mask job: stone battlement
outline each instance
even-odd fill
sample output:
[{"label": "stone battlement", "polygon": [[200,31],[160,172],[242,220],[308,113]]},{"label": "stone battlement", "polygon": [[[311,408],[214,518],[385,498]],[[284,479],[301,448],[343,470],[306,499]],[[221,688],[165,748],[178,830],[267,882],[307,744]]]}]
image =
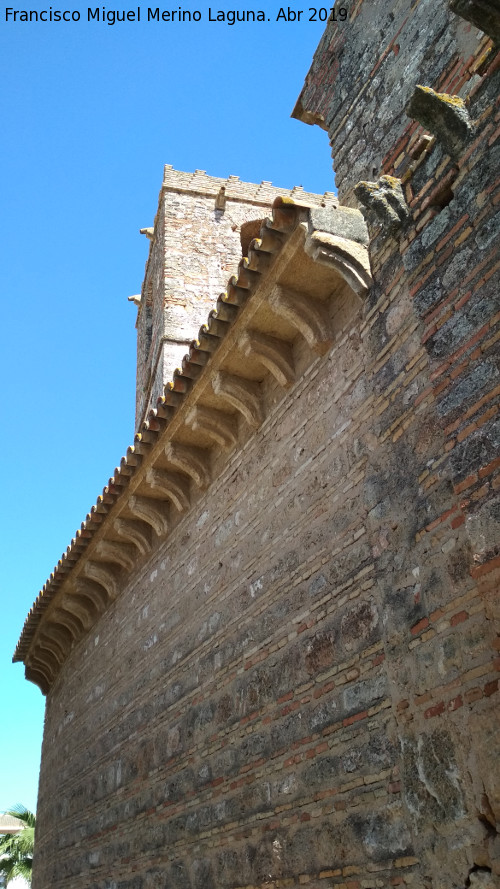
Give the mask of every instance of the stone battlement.
[{"label": "stone battlement", "polygon": [[171,165],[165,165],[164,169],[163,188],[180,193],[196,194],[215,197],[224,187],[226,200],[248,202],[265,207],[269,207],[277,196],[291,197],[296,200],[303,201],[311,206],[338,205],[338,200],[334,192],[326,192],[322,195],[307,192],[300,186],[296,186],[291,189],[286,189],[274,186],[269,181],[263,181],[259,184],[241,181],[238,176],[230,175],[226,179],[209,176],[205,171],[197,170],[191,173],[174,170]]}]

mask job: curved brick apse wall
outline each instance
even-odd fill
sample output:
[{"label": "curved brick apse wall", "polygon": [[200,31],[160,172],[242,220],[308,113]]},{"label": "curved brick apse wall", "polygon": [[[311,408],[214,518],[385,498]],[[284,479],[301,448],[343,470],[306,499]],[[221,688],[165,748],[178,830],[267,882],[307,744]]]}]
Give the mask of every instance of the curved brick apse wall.
[{"label": "curved brick apse wall", "polygon": [[[367,231],[359,212],[307,195],[311,211],[282,194],[206,325],[120,466],[29,615],[16,655],[48,695],[39,797],[33,889],[296,889],[383,889],[400,886],[430,889],[491,889],[498,886],[500,803],[498,721],[499,440],[498,293],[498,49],[498,13],[488,0],[453,0],[454,14],[446,4],[346,2],[350,21],[328,26],[295,112],[307,122],[321,122],[330,129],[341,198],[362,205]],[[385,82],[391,85],[379,121],[371,109]],[[161,444],[171,428],[175,444]]]}]

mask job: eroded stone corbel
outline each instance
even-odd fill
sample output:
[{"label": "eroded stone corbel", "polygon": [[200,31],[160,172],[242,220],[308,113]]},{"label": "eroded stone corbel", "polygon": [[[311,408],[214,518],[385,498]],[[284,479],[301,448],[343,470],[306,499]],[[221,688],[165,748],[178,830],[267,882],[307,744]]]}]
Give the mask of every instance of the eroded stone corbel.
[{"label": "eroded stone corbel", "polygon": [[54,659],[48,657],[48,653],[45,657],[42,651],[39,656],[37,648],[37,655],[33,655],[26,663],[26,669],[25,674],[27,678],[39,685],[43,693],[47,694],[58,672],[58,666]]},{"label": "eroded stone corbel", "polygon": [[154,499],[136,495],[132,495],[129,499],[128,506],[131,512],[137,517],[151,526],[158,536],[165,536],[168,530],[168,517],[166,508],[163,502]]},{"label": "eroded stone corbel", "polygon": [[222,447],[228,449],[236,444],[237,438],[237,424],[233,415],[214,409],[197,405],[187,414],[186,423],[195,431],[200,431]]},{"label": "eroded stone corbel", "polygon": [[279,313],[283,315],[303,336],[311,349],[320,354],[326,354],[333,341],[328,305],[324,302],[290,289],[279,286],[272,293],[269,300],[270,305]]},{"label": "eroded stone corbel", "polygon": [[37,637],[37,650],[48,652],[55,660],[59,668],[65,659],[66,654],[57,643],[56,640],[45,632],[42,633]]},{"label": "eroded stone corbel", "polygon": [[38,686],[44,696],[49,693],[51,683],[48,677],[43,670],[34,667],[27,663],[25,670],[25,676],[27,680]]},{"label": "eroded stone corbel", "polygon": [[445,152],[456,161],[463,152],[470,139],[473,132],[473,126],[466,108],[464,101],[461,97],[442,93],[438,93],[429,87],[417,85],[406,109],[407,115],[412,119],[416,120],[440,142]]},{"label": "eroded stone corbel", "polygon": [[211,480],[209,452],[203,449],[185,445],[174,442],[169,442],[164,449],[165,458],[177,469],[191,477],[197,486],[203,489],[207,488]]},{"label": "eroded stone corbel", "polygon": [[151,547],[151,542],[147,532],[142,524],[136,521],[126,519],[118,517],[113,521],[113,529],[119,537],[131,543],[137,548],[141,555],[146,555]]},{"label": "eroded stone corbel", "polygon": [[[83,567],[83,573],[85,577],[92,581],[104,590],[106,595],[109,600],[115,600],[118,594],[118,585],[114,572],[100,564],[93,561],[87,561]],[[107,600],[103,604],[108,605]]]},{"label": "eroded stone corbel", "polygon": [[40,638],[46,640],[47,644],[53,647],[54,651],[62,662],[66,657],[69,649],[72,643],[72,638],[68,630],[52,620],[48,620],[43,628]]},{"label": "eroded stone corbel", "polygon": [[215,394],[230,404],[243,415],[250,425],[256,428],[263,422],[263,414],[261,400],[261,392],[259,384],[225,372],[220,371],[212,378],[212,387]]},{"label": "eroded stone corbel", "polygon": [[64,607],[60,607],[52,612],[51,616],[55,622],[65,628],[71,636],[74,642],[78,639],[84,631],[84,627],[80,619],[73,613]]},{"label": "eroded stone corbel", "polygon": [[[73,591],[68,593],[63,596],[59,604],[64,611],[69,612],[77,619],[81,626],[80,635],[84,632],[88,631],[92,625],[94,619],[87,605],[82,602],[80,596]],[[91,605],[90,600],[88,604]]]},{"label": "eroded stone corbel", "polygon": [[215,204],[215,209],[220,211],[224,211],[226,206],[226,199],[225,188],[223,185],[219,190],[218,194],[216,195]]},{"label": "eroded stone corbel", "polygon": [[374,224],[381,228],[383,233],[389,235],[396,234],[405,224],[409,218],[410,212],[404,196],[400,180],[387,175],[381,177],[377,182],[361,181],[354,187],[354,193],[362,205],[362,212],[368,224]]},{"label": "eroded stone corbel", "polygon": [[110,602],[110,597],[106,589],[99,584],[91,582],[82,578],[78,578],[74,583],[73,588],[75,593],[82,605],[89,608],[89,613],[92,620],[103,614]]},{"label": "eroded stone corbel", "polygon": [[48,621],[46,626],[44,628],[44,633],[53,639],[59,647],[62,653],[66,656],[73,643],[75,637],[66,625],[61,622],[55,613],[51,613],[50,622]]},{"label": "eroded stone corbel", "polygon": [[258,238],[251,242],[250,247],[265,253],[273,254],[279,251],[283,244],[284,240],[284,236],[272,227],[273,224],[271,219],[266,218],[261,227]]},{"label": "eroded stone corbel", "polygon": [[322,231],[313,231],[307,236],[304,247],[305,251],[315,262],[335,269],[357,295],[364,297],[370,289],[372,282],[368,248],[363,244]]},{"label": "eroded stone corbel", "polygon": [[179,512],[188,508],[190,504],[189,495],[189,480],[179,474],[151,467],[146,474],[146,481],[153,489],[156,493],[161,495],[171,501]]},{"label": "eroded stone corbel", "polygon": [[287,388],[292,385],[295,380],[295,370],[291,345],[287,342],[258,331],[245,331],[237,343],[245,356],[253,355],[271,373],[282,387]]},{"label": "eroded stone corbel", "polygon": [[127,570],[131,570],[135,564],[135,560],[128,546],[114,541],[104,540],[99,540],[94,551],[94,556],[100,560],[107,562],[114,563]]},{"label": "eroded stone corbel", "polygon": [[55,641],[62,653],[66,656],[73,643],[75,637],[73,635],[68,629],[58,618],[53,612],[47,622],[47,626],[43,628],[45,634]]},{"label": "eroded stone corbel", "polygon": [[295,226],[297,222],[297,207],[293,198],[279,196],[274,200],[273,205],[272,227],[282,233],[289,233]]}]

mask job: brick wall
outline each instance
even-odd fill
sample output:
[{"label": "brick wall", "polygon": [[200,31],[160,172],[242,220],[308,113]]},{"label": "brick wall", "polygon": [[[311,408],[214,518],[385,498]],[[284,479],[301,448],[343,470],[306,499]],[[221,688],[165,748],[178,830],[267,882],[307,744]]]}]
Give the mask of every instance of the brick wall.
[{"label": "brick wall", "polygon": [[39,804],[39,843],[35,887],[175,887],[348,886],[419,885],[429,873],[435,886],[462,885],[479,854],[488,855],[485,796],[494,804],[491,738],[485,712],[497,687],[492,625],[485,621],[485,602],[469,569],[469,550],[460,499],[442,469],[445,440],[430,387],[429,360],[409,295],[395,275],[384,295],[348,323],[328,356],[314,359],[289,394],[269,385],[266,422],[231,458],[220,477],[146,563],[84,641],[75,648],[48,697]]},{"label": "brick wall", "polygon": [[452,93],[467,92],[479,79],[472,67],[482,35],[476,28],[449,10],[448,3],[429,0],[376,3],[365,0],[347,1],[340,5],[349,10],[349,21],[330,22],[317,49],[303,89],[295,107],[294,116],[319,124],[329,132],[340,203],[358,206],[353,194],[354,185],[361,179],[370,179],[392,169],[390,160],[396,148],[404,150],[410,125],[405,109],[416,85],[421,84]]},{"label": "brick wall", "polygon": [[[329,131],[340,199],[349,203],[363,202],[371,238],[370,247],[374,284],[370,298],[374,309],[382,309],[373,329],[373,346],[381,357],[373,382],[389,451],[385,459],[392,468],[381,477],[378,488],[384,506],[373,514],[385,529],[379,546],[385,549],[385,578],[380,582],[393,606],[394,631],[400,628],[402,602],[414,598],[413,641],[396,655],[393,682],[412,691],[396,705],[402,756],[401,764],[405,803],[420,837],[428,880],[439,885],[438,862],[444,867],[443,880],[463,885],[471,868],[471,883],[498,873],[495,825],[500,813],[495,761],[496,710],[489,698],[499,688],[492,674],[483,684],[473,654],[483,650],[484,668],[498,666],[495,636],[488,635],[497,616],[499,570],[498,433],[499,370],[498,355],[498,108],[499,56],[491,40],[471,23],[480,23],[497,38],[498,15],[490,4],[455,3],[471,17],[469,22],[450,11],[447,4],[384,4],[383,8],[364,2],[350,4],[350,23],[331,24],[319,47],[294,113],[308,122],[318,122]],[[398,386],[410,384],[412,372],[395,340],[387,301],[399,292],[395,304],[408,305],[422,345],[418,362],[428,363],[429,383],[413,398],[397,399]],[[431,781],[425,792],[411,771],[415,768],[425,786],[425,767],[417,758],[427,745],[436,765],[455,775],[457,792],[470,782],[471,819],[467,824],[467,794],[446,806]],[[463,99],[469,130],[458,147],[442,106],[458,105],[457,96]],[[418,84],[449,95],[435,97],[436,117],[425,116],[413,98]],[[407,527],[411,559],[424,547],[411,572],[390,541]],[[426,464],[409,488],[408,467],[428,447]],[[401,524],[390,478],[405,490],[405,515]],[[417,441],[410,432],[415,418],[427,404],[431,413],[421,422]],[[454,867],[445,852],[453,846],[468,850],[462,862],[457,851]],[[446,829],[436,826],[441,815],[450,823]],[[427,722],[416,719],[412,699]],[[434,451],[432,442],[435,434],[443,439]]]}]

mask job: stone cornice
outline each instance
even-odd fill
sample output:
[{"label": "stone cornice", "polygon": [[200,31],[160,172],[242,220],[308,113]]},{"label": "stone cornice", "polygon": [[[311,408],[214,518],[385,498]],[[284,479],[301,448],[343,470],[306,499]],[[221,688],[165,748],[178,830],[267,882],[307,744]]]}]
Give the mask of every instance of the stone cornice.
[{"label": "stone cornice", "polygon": [[334,206],[321,210],[278,196],[260,230],[217,303],[161,397],[143,425],[38,596],[26,620],[13,660],[25,662],[27,677],[47,693],[74,644],[82,638],[116,598],[127,581],[127,577],[190,508],[199,491],[207,490],[227,455],[262,423],[266,414],[265,379],[287,390],[304,370],[304,361],[295,360],[298,346],[312,358],[327,351],[335,339],[336,302],[349,299],[356,310],[371,284],[365,224],[359,211]]}]

